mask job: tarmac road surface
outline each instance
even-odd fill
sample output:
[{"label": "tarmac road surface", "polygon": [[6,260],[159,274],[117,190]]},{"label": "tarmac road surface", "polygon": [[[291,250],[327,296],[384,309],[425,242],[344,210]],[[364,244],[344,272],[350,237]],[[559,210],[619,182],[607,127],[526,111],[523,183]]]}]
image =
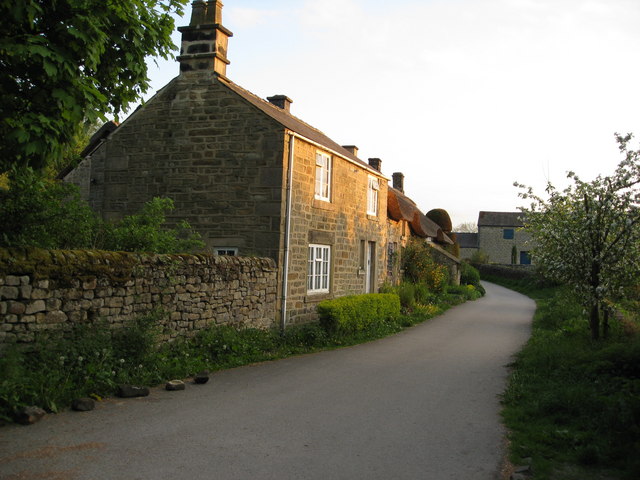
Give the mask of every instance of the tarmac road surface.
[{"label": "tarmac road surface", "polygon": [[170,392],[154,388],[148,398],[110,399],[99,403],[93,412],[65,412],[47,417],[30,427],[13,425],[0,428],[0,480],[203,479],[359,479],[492,480],[498,478],[503,456],[504,431],[500,422],[499,394],[504,390],[509,362],[528,338],[535,305],[530,299],[493,284],[486,284],[487,296],[454,308],[439,317],[391,337],[363,345],[217,372],[205,386],[188,383],[186,391]]}]

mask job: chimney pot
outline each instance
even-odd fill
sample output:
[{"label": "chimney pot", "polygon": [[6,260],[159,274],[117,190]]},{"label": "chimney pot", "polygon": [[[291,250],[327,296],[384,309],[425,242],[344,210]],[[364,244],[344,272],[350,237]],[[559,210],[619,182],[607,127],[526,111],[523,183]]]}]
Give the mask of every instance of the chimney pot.
[{"label": "chimney pot", "polygon": [[293,102],[290,98],[285,95],[276,95],[266,98],[272,104],[284,110],[290,114],[290,106]]},{"label": "chimney pot", "polygon": [[404,184],[404,177],[403,173],[399,172],[392,173],[393,188],[400,191],[400,192],[404,193],[403,182]]},{"label": "chimney pot", "polygon": [[346,150],[350,152],[352,154],[357,157],[358,151],[359,150],[357,146],[353,145],[343,145],[342,147]]},{"label": "chimney pot", "polygon": [[378,171],[381,171],[381,162],[382,162],[380,158],[369,158],[368,161],[369,165],[373,168]]}]

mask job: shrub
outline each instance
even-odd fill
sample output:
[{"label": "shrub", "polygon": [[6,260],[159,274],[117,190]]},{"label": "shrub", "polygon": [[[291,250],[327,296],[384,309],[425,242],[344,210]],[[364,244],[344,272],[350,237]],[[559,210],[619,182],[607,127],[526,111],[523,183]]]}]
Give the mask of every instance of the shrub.
[{"label": "shrub", "polygon": [[128,216],[115,223],[106,222],[98,217],[80,196],[79,189],[74,185],[46,179],[30,168],[10,171],[7,189],[0,189],[0,224],[2,228],[0,235],[0,247],[37,247],[49,249],[79,249],[96,248],[120,251],[143,251],[157,253],[184,253],[196,251],[204,246],[199,234],[193,231],[187,221],[180,222],[176,229],[165,227],[166,213],[174,208],[170,198],[155,198],[145,204],[140,213]]},{"label": "shrub", "polygon": [[397,293],[399,297],[402,308],[406,310],[412,310],[415,306],[416,302],[415,295],[415,284],[408,282],[402,282],[397,288]]},{"label": "shrub", "polygon": [[448,269],[443,265],[437,263],[432,256],[431,249],[424,241],[417,240],[413,240],[408,243],[402,256],[406,279],[416,284],[423,283],[428,287],[431,292],[438,293],[443,291],[448,282]]},{"label": "shrub", "polygon": [[31,246],[43,248],[52,248],[69,249],[89,246],[92,242],[97,219],[87,203],[81,199],[78,189],[73,185],[55,182],[45,179],[29,168],[11,171],[8,178],[8,190],[0,189],[0,223],[2,227],[0,237],[0,246],[13,247]]},{"label": "shrub", "polygon": [[471,255],[470,260],[473,264],[487,264],[489,261],[489,257],[487,253],[482,250],[478,249]]},{"label": "shrub", "polygon": [[449,285],[447,288],[447,295],[461,296],[466,300],[474,300],[484,295],[484,289],[481,291],[473,285],[461,285],[457,286],[453,285]]},{"label": "shrub", "polygon": [[480,285],[480,272],[474,267],[470,264],[466,262],[461,262],[461,274],[460,283],[464,285],[471,285],[476,286]]},{"label": "shrub", "polygon": [[336,299],[319,302],[317,309],[320,316],[320,323],[328,332],[347,333],[352,333],[365,330],[377,324],[381,324],[388,320],[392,320],[400,316],[400,298],[394,294],[365,294],[342,297]]},{"label": "shrub", "polygon": [[74,398],[92,395],[112,394],[118,383],[154,383],[162,380],[157,365],[154,330],[160,312],[155,312],[139,318],[128,326],[112,332],[106,324],[101,323],[77,325],[63,337],[60,333],[38,336],[35,345],[26,346],[15,344],[8,347],[0,357],[0,419],[10,420],[15,410],[25,405],[37,405],[53,413],[70,404]]},{"label": "shrub", "polygon": [[142,251],[158,253],[170,253],[189,252],[200,249],[204,246],[200,235],[192,230],[190,225],[185,221],[180,222],[175,230],[165,226],[167,212],[174,209],[173,201],[168,198],[160,198],[156,197],[144,205],[140,213],[124,217],[122,220],[113,224],[105,223],[102,228],[102,243],[98,246],[102,249],[118,251]]},{"label": "shrub", "polygon": [[415,285],[414,292],[415,290],[415,301],[419,304],[424,305],[430,303],[431,295],[429,290],[428,285],[421,283]]}]

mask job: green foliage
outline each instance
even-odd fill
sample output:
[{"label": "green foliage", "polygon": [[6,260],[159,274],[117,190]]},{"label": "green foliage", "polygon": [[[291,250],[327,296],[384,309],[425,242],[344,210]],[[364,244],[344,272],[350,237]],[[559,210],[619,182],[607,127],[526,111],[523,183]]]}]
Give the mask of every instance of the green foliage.
[{"label": "green foliage", "polygon": [[160,380],[151,367],[156,363],[155,339],[153,329],[159,318],[161,312],[153,312],[138,319],[126,328],[119,330],[112,336],[109,327],[99,323],[92,325],[79,324],[64,337],[59,335],[39,336],[35,345],[27,347],[16,345],[9,346],[0,358],[0,418],[10,420],[14,411],[21,406],[38,405],[53,413],[69,405],[74,398],[83,396],[112,394],[117,384],[129,382],[152,383]]},{"label": "green foliage", "polygon": [[80,197],[78,190],[75,186],[44,179],[30,168],[18,169],[14,168],[10,174],[9,190],[0,190],[0,223],[2,227],[0,237],[0,246],[32,246],[51,249],[55,248],[68,249],[80,246],[90,246],[93,242],[94,233],[97,225],[97,219],[91,209]]},{"label": "green foliage", "polygon": [[106,222],[99,218],[81,198],[76,186],[46,179],[29,168],[11,170],[9,190],[0,190],[0,223],[3,227],[0,237],[0,247],[37,247],[51,249],[82,249],[93,248],[120,251],[142,251],[158,253],[185,253],[201,249],[204,245],[197,233],[193,231],[188,223],[183,221],[174,230],[165,226],[165,213],[173,209],[173,201],[167,198],[155,198],[145,204],[140,213],[125,217],[121,221],[113,223]]},{"label": "green foliage", "polygon": [[516,263],[517,265],[517,249],[516,245],[513,245],[511,251],[511,264],[515,265]]},{"label": "green foliage", "polygon": [[446,289],[447,294],[450,296],[460,296],[462,301],[475,300],[483,296],[485,292],[483,287],[478,288],[473,285],[449,285]]},{"label": "green foliage", "polygon": [[449,238],[453,241],[453,244],[448,244],[444,246],[444,249],[455,257],[460,258],[460,246],[457,240],[457,236],[455,232],[451,232],[447,234]]},{"label": "green foliage", "polygon": [[149,89],[145,60],[147,56],[171,57],[174,47],[170,37],[174,29],[173,12],[181,13],[187,0],[131,0],[120,2],[97,0],[61,0],[51,1],[26,0],[18,2],[0,2],[0,17],[4,20],[0,44],[0,172],[8,170],[12,165],[29,166],[39,169],[51,161],[59,159],[85,118],[91,121],[108,113],[117,115]]},{"label": "green foliage", "polygon": [[460,266],[461,268],[461,274],[460,283],[464,285],[469,285],[480,286],[480,272],[468,262],[462,262]]},{"label": "green foliage", "polygon": [[72,168],[78,165],[82,159],[81,154],[84,149],[89,145],[92,135],[98,131],[104,122],[97,120],[91,121],[85,120],[74,130],[74,134],[61,150],[61,155],[58,157],[53,157],[48,160],[44,173],[44,177],[54,180],[67,167]]},{"label": "green foliage", "polygon": [[612,176],[599,176],[590,182],[584,182],[572,171],[567,176],[573,183],[560,192],[550,183],[546,190],[549,199],[544,199],[534,194],[531,188],[516,184],[525,190],[519,196],[531,200],[530,208],[523,208],[526,230],[532,234],[534,247],[532,254],[538,266],[545,275],[551,279],[571,286],[584,308],[590,312],[590,323],[593,339],[600,337],[600,323],[599,312],[607,298],[620,295],[624,286],[634,283],[640,272],[640,151],[629,150],[628,143],[632,138],[630,134],[624,137],[616,135],[620,151],[625,155]]},{"label": "green foliage", "polygon": [[[370,318],[354,320],[360,329],[326,328],[319,323],[290,326],[284,331],[214,325],[189,338],[182,338],[157,346],[160,330],[159,325],[165,313],[159,310],[147,313],[129,322],[121,329],[111,329],[107,324],[100,322],[78,325],[64,336],[58,335],[38,336],[35,344],[26,346],[16,344],[5,347],[0,356],[0,420],[11,421],[14,412],[22,406],[31,405],[39,406],[53,412],[69,406],[73,399],[84,396],[102,397],[113,394],[118,384],[156,385],[171,379],[188,377],[204,369],[211,371],[369,341],[383,337],[424,321],[437,315],[453,304],[452,297],[433,298],[433,304],[416,306],[409,315],[401,315],[397,294],[362,295],[378,299],[356,304],[370,314]],[[350,308],[345,308],[352,319],[357,317]]]},{"label": "green foliage", "polygon": [[489,261],[489,257],[487,253],[480,249],[474,251],[471,256],[470,259],[471,263],[476,264],[487,264]]},{"label": "green foliage", "polygon": [[512,460],[517,464],[525,457],[532,457],[536,478],[562,478],[568,480],[599,478],[604,470],[607,478],[640,478],[640,468],[636,449],[640,443],[640,367],[640,337],[628,336],[619,325],[615,325],[610,339],[605,342],[593,342],[584,321],[584,313],[579,300],[570,290],[557,288],[547,290],[531,290],[532,295],[539,297],[531,338],[517,358],[503,400],[503,416],[510,431]]},{"label": "green foliage", "polygon": [[341,297],[336,299],[321,301],[317,307],[321,325],[329,332],[352,333],[368,329],[373,325],[382,323],[397,318],[400,314],[400,298],[394,294],[365,294]]},{"label": "green foliage", "polygon": [[191,230],[191,226],[185,221],[180,222],[175,230],[164,227],[166,218],[164,213],[173,209],[173,201],[168,198],[160,198],[156,197],[144,205],[140,213],[124,217],[121,221],[111,224],[107,223],[103,224],[102,242],[97,245],[101,249],[117,251],[142,251],[158,253],[167,253],[188,252],[201,249],[204,245],[199,234]]},{"label": "green foliage", "polygon": [[416,240],[412,240],[407,245],[402,255],[404,271],[406,279],[416,284],[421,283],[426,285],[432,293],[437,293],[443,292],[448,282],[448,269],[443,265],[437,263],[432,256],[431,249],[424,241]]},{"label": "green foliage", "polygon": [[405,311],[412,311],[416,304],[416,284],[409,282],[404,281],[400,283],[397,287],[397,294],[400,300],[401,306]]}]

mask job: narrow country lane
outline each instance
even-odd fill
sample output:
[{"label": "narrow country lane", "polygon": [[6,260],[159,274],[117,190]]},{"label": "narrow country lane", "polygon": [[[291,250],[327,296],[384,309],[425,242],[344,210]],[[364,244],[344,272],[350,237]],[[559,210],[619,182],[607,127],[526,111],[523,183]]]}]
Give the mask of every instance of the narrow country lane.
[{"label": "narrow country lane", "polygon": [[487,296],[454,308],[437,318],[389,338],[355,347],[286,359],[217,373],[206,386],[188,385],[185,392],[168,392],[155,388],[149,397],[136,399],[109,399],[87,413],[66,412],[49,416],[31,427],[11,426],[0,428],[0,479],[67,479],[90,480],[113,479],[358,479],[495,480],[498,476],[503,453],[503,431],[499,418],[499,396],[505,385],[508,364],[527,339],[535,306],[532,300],[496,285],[486,284]]}]

